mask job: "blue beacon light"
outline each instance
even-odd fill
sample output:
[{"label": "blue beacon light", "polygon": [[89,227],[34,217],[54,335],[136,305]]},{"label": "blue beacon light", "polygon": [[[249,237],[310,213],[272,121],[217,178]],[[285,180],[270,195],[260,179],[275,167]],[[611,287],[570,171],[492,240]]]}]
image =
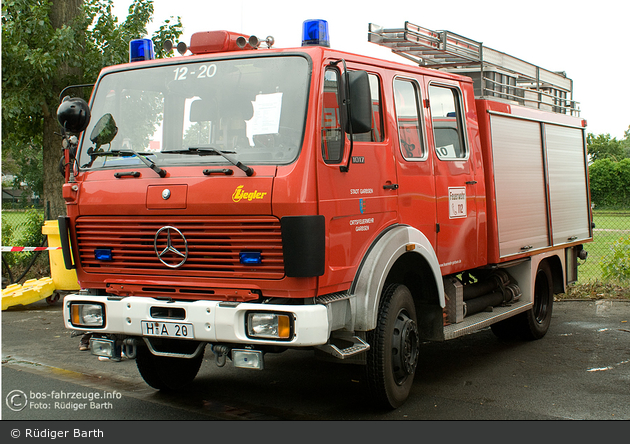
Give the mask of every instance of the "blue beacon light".
[{"label": "blue beacon light", "polygon": [[319,46],[330,47],[329,37],[328,22],[325,20],[318,19],[314,20],[307,20],[303,22],[303,31],[302,46]]},{"label": "blue beacon light", "polygon": [[154,59],[155,55],[153,41],[150,39],[138,39],[132,40],[129,44],[130,62],[134,62]]},{"label": "blue beacon light", "polygon": [[260,252],[239,252],[239,260],[241,264],[246,265],[260,265],[262,262],[262,256]]},{"label": "blue beacon light", "polygon": [[111,248],[98,248],[94,250],[94,255],[96,260],[103,261],[112,261],[113,259],[113,253]]}]

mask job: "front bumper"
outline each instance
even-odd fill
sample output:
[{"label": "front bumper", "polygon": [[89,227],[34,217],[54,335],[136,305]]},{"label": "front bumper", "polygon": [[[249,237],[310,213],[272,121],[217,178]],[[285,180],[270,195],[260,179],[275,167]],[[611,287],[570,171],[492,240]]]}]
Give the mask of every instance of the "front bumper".
[{"label": "front bumper", "polygon": [[[238,303],[229,303],[217,301],[180,301],[168,302],[151,298],[130,296],[120,299],[113,299],[103,296],[74,294],[64,297],[64,321],[66,328],[74,330],[142,337],[142,321],[171,322],[192,324],[194,329],[194,340],[203,342],[218,343],[277,345],[296,347],[302,347],[326,344],[331,333],[327,307],[323,305],[289,305]],[[248,337],[246,333],[246,319],[249,312],[278,312],[291,314],[293,321],[293,337],[289,340],[258,339]],[[103,328],[77,326],[72,324],[70,308],[74,302],[95,303],[104,305],[105,323]],[[176,319],[154,318],[150,314],[157,309],[162,312],[171,309],[184,309],[185,317]]]}]

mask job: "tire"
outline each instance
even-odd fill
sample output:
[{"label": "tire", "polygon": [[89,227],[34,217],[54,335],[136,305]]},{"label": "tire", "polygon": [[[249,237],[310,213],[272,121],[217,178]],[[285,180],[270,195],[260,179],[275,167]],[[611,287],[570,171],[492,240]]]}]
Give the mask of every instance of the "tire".
[{"label": "tire", "polygon": [[193,358],[184,358],[157,356],[152,354],[148,347],[144,346],[137,347],[136,364],[140,374],[146,383],[153,388],[164,391],[172,391],[180,389],[192,382],[196,376],[200,368],[203,359],[204,351],[202,350],[199,355]]},{"label": "tire", "polygon": [[419,355],[419,347],[420,343],[415,306],[410,291],[406,286],[398,284],[392,284],[385,287],[382,293],[379,308],[377,326],[374,330],[367,332],[367,339],[370,346],[367,356],[367,381],[371,398],[378,407],[391,409],[399,407],[407,400],[413,383]]},{"label": "tire", "polygon": [[545,336],[549,328],[551,321],[553,305],[553,279],[550,267],[547,262],[542,262],[539,266],[536,275],[534,289],[534,303],[532,308],[528,311],[492,325],[491,328],[494,334],[501,339],[513,339],[519,337],[529,340],[535,340],[540,339]]},{"label": "tire", "polygon": [[535,340],[544,337],[548,330],[551,322],[553,303],[553,279],[550,267],[547,262],[542,262],[539,266],[536,276],[534,291],[534,305],[531,310],[525,313],[526,320],[523,335],[526,339]]}]

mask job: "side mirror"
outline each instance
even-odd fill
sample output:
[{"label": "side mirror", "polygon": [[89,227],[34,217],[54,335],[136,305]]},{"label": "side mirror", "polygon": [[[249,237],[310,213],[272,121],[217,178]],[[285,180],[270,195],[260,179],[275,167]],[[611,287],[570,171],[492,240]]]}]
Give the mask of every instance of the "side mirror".
[{"label": "side mirror", "polygon": [[[372,128],[372,110],[371,95],[368,75],[366,71],[348,71],[349,95],[351,110],[351,118],[350,125],[352,125],[352,132],[353,134],[370,132]],[[350,127],[346,124],[346,132],[350,132]]]},{"label": "side mirror", "polygon": [[87,127],[90,121],[90,111],[89,106],[86,101],[80,98],[71,98],[67,95],[62,101],[57,110],[57,118],[61,126],[67,131],[78,134],[84,131]]},{"label": "side mirror", "polygon": [[98,148],[102,145],[108,144],[114,139],[117,134],[118,130],[116,123],[113,117],[109,112],[101,117],[94,127],[90,135],[90,139]]}]

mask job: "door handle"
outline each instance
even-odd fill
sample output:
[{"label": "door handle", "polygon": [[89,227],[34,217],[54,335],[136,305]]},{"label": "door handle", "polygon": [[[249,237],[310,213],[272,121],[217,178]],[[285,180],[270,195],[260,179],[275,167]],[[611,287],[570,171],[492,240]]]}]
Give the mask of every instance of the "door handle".
[{"label": "door handle", "polygon": [[475,180],[471,180],[473,181],[466,181],[465,184],[468,185],[472,185],[477,184],[477,181]]},{"label": "door handle", "polygon": [[387,189],[396,190],[400,187],[399,186],[398,184],[390,184],[386,185],[383,185],[383,189]]}]

